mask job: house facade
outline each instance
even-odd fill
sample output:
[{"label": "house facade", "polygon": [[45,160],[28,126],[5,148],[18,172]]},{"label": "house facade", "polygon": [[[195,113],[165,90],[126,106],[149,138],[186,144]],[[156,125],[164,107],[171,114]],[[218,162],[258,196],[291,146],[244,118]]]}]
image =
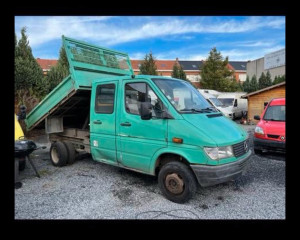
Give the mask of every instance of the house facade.
[{"label": "house facade", "polygon": [[[201,78],[200,73],[200,69],[203,65],[203,61],[194,61],[180,60],[177,58],[174,60],[155,60],[155,64],[157,68],[158,75],[164,76],[171,77],[173,69],[174,64],[177,63],[181,65],[183,69],[186,74],[187,78],[195,87],[199,88],[201,87],[200,82]],[[246,80],[246,71],[247,61],[229,61],[228,68],[235,72],[235,80],[243,82]],[[37,61],[43,70],[44,75],[48,75],[47,74],[51,67],[57,65],[57,60],[51,59],[44,59],[36,58]],[[143,61],[144,60],[131,60],[131,64],[135,75],[140,73],[139,68]]]}]

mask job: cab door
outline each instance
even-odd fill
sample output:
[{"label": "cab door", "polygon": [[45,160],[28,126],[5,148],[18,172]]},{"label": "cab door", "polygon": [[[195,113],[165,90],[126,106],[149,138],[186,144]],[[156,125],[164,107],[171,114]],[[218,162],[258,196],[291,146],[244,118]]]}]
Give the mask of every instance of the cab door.
[{"label": "cab door", "polygon": [[117,81],[108,81],[110,82],[93,83],[92,94],[91,98],[90,121],[90,139],[91,153],[94,160],[109,163],[117,166],[116,155],[116,130],[115,125],[116,121],[117,89],[118,91]]},{"label": "cab door", "polygon": [[[117,120],[118,136],[118,142],[119,150],[118,154],[120,165],[130,168],[145,172],[149,172],[150,162],[155,152],[167,146],[167,119],[160,118],[161,110],[166,107],[151,87],[146,81],[141,81],[126,80],[121,83],[122,100],[120,106],[120,116]],[[152,119],[148,120],[142,120],[140,114],[140,109],[141,103],[147,101],[151,102],[152,108]]]}]

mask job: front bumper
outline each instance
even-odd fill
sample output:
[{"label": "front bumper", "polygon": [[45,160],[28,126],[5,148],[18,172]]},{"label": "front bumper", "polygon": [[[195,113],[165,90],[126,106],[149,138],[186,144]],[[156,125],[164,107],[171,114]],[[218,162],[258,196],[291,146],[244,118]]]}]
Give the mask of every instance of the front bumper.
[{"label": "front bumper", "polygon": [[213,166],[199,165],[191,165],[191,167],[195,174],[199,183],[202,187],[205,187],[214,185],[232,180],[241,176],[245,170],[248,160],[252,154],[253,153],[250,149],[246,156],[237,161],[231,163],[220,165]]},{"label": "front bumper", "polygon": [[255,138],[253,139],[254,149],[263,150],[268,150],[281,152],[285,152],[285,142],[282,142],[270,140],[264,139]]}]

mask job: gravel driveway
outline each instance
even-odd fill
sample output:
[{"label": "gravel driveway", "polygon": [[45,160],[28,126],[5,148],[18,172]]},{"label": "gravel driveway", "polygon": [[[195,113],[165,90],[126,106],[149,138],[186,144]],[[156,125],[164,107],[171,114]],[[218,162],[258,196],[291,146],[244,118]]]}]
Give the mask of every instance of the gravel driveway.
[{"label": "gravel driveway", "polygon": [[[36,151],[31,155],[42,178],[38,179],[28,163],[24,171],[20,172],[20,179],[23,184],[22,188],[15,190],[15,219],[285,219],[285,156],[275,154],[251,155],[247,171],[240,179],[215,186],[204,188],[199,187],[196,196],[186,204],[177,204],[165,199],[158,188],[157,179],[154,177],[111,166],[93,161],[88,155],[84,155],[72,165],[61,168],[54,167],[51,163],[49,157],[49,143],[47,149]],[[252,136],[255,126],[242,125]],[[36,141],[42,142],[42,138]],[[250,142],[252,148],[252,138]]]}]

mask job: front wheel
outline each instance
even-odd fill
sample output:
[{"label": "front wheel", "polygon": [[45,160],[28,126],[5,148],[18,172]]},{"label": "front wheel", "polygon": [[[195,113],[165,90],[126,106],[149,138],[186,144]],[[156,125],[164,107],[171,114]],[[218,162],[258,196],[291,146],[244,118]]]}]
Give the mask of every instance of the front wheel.
[{"label": "front wheel", "polygon": [[160,188],[162,192],[168,200],[178,203],[184,203],[191,199],[195,193],[197,189],[197,182],[193,173],[188,167],[188,166],[183,163],[179,162],[169,162],[162,167],[159,172],[158,179],[158,183]]}]

